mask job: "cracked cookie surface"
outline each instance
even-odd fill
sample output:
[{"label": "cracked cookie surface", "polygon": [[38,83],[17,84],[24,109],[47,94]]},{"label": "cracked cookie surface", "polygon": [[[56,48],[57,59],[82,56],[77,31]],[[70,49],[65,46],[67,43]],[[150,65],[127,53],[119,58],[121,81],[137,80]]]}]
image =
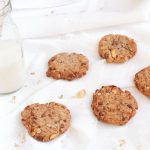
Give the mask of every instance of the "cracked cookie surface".
[{"label": "cracked cookie surface", "polygon": [[150,66],[148,67],[147,67],[143,69],[137,73],[136,74],[134,80],[136,86],[139,91],[142,92],[142,93],[150,98]]},{"label": "cracked cookie surface", "polygon": [[85,75],[87,71],[89,66],[89,62],[85,55],[74,53],[60,53],[56,55],[49,60],[48,65],[47,77],[53,77],[55,79],[61,79],[68,80],[70,81],[75,79],[80,78],[84,75]]},{"label": "cracked cookie surface", "polygon": [[110,124],[119,125],[123,125],[127,123],[136,113],[136,111],[138,108],[137,102],[136,101],[129,91],[123,91],[119,88],[115,86],[104,86],[100,89],[96,90],[94,94],[93,95],[93,100],[91,105],[93,112],[97,119]]},{"label": "cracked cookie surface", "polygon": [[25,107],[25,108],[21,113],[21,117],[23,125],[25,126],[28,131],[29,134],[34,138],[41,141],[46,142],[54,139],[65,132],[69,128],[70,124],[71,117],[70,112],[64,105],[53,102],[49,102],[51,103],[41,104],[36,103]]},{"label": "cracked cookie surface", "polygon": [[109,63],[123,63],[130,59],[135,55],[137,50],[137,46],[134,40],[124,35],[116,34],[111,34],[103,36],[99,43],[99,54],[102,58],[106,59],[106,62]]}]

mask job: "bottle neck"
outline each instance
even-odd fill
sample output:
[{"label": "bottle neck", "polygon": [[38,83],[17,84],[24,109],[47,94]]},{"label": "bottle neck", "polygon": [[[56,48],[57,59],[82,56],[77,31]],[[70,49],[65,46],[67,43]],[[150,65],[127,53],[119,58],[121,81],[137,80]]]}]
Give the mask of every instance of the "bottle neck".
[{"label": "bottle neck", "polygon": [[10,0],[0,0],[0,35],[1,37],[1,32],[3,24],[3,22],[6,16],[10,13],[12,8],[11,9],[11,4]]},{"label": "bottle neck", "polygon": [[11,4],[10,0],[0,0],[0,20],[6,16],[7,14],[11,12]]}]

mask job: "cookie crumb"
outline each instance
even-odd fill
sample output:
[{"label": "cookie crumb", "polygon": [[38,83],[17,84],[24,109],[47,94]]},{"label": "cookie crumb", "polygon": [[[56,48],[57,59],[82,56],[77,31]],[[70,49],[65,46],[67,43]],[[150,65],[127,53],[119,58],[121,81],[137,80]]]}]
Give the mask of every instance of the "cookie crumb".
[{"label": "cookie crumb", "polygon": [[83,89],[79,91],[79,93],[78,91],[74,97],[73,95],[73,98],[77,98],[81,99],[82,98],[86,95],[86,91]]},{"label": "cookie crumb", "polygon": [[53,10],[49,13],[53,14],[54,12],[54,10]]},{"label": "cookie crumb", "polygon": [[137,150],[142,150],[142,145],[138,145],[137,148]]},{"label": "cookie crumb", "polygon": [[17,148],[21,146],[20,145],[15,143],[14,146],[15,147]]},{"label": "cookie crumb", "polygon": [[30,75],[35,75],[35,72],[31,72]]},{"label": "cookie crumb", "polygon": [[59,99],[63,99],[63,97],[65,96],[61,95],[60,94]]},{"label": "cookie crumb", "polygon": [[16,96],[13,96],[12,99],[11,103],[12,102],[14,104],[16,104]]},{"label": "cookie crumb", "polygon": [[26,142],[26,134],[25,133],[21,133],[19,136],[20,143],[23,144]]},{"label": "cookie crumb", "polygon": [[126,141],[122,139],[121,141],[120,139],[120,147],[123,147],[126,143]]},{"label": "cookie crumb", "polygon": [[113,149],[113,150],[117,150],[115,146]]},{"label": "cookie crumb", "polygon": [[38,79],[37,84],[40,84],[41,82],[41,80],[39,80]]},{"label": "cookie crumb", "polygon": [[115,51],[114,48],[111,52],[112,57],[115,58],[117,57],[115,56],[117,56]]}]

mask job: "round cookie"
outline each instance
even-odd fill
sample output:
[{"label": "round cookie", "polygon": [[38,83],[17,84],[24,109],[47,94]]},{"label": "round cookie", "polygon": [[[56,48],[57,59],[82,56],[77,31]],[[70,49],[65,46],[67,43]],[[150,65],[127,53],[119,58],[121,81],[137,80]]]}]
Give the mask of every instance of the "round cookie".
[{"label": "round cookie", "polygon": [[97,119],[110,124],[119,125],[123,125],[127,123],[135,114],[136,113],[136,109],[138,109],[138,106],[136,101],[129,91],[123,91],[119,88],[115,86],[104,86],[100,89],[96,90],[94,94],[93,95],[93,100],[91,105],[93,112]]},{"label": "round cookie", "polygon": [[143,69],[137,73],[136,74],[134,80],[136,86],[139,91],[142,92],[142,93],[150,98],[150,66],[148,67],[147,67]]},{"label": "round cookie", "polygon": [[46,142],[52,140],[62,134],[69,128],[70,124],[71,117],[70,112],[65,106],[57,103],[51,102],[52,103],[40,104],[36,103],[28,106],[21,112],[21,116],[23,124],[26,128],[27,129],[29,134],[34,138],[41,141]]},{"label": "round cookie", "polygon": [[53,77],[55,79],[61,79],[68,80],[70,81],[81,77],[86,74],[87,71],[89,66],[89,62],[87,58],[83,55],[82,54],[70,53],[59,53],[50,59],[48,63],[48,69],[47,73],[46,73],[48,77]]},{"label": "round cookie", "polygon": [[102,58],[106,59],[106,62],[109,63],[123,63],[128,60],[132,58],[136,53],[137,49],[137,46],[134,40],[124,35],[114,34],[110,34],[105,36],[100,40],[99,45],[99,54]]}]

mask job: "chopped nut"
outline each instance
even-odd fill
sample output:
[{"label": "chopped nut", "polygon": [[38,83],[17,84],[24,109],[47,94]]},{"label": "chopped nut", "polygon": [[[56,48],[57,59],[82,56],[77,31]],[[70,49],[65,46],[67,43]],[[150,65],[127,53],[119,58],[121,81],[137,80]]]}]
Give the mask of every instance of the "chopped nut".
[{"label": "chopped nut", "polygon": [[117,92],[116,90],[112,90],[112,91],[115,95]]},{"label": "chopped nut", "polygon": [[116,58],[116,52],[117,51],[113,50],[111,52],[112,57],[115,58]]},{"label": "chopped nut", "polygon": [[59,99],[63,99],[63,97],[65,96],[61,95],[60,94]]},{"label": "chopped nut", "polygon": [[77,93],[75,96],[72,97],[76,98],[82,98],[86,95],[86,91],[83,89],[78,92]]},{"label": "chopped nut", "polygon": [[50,138],[51,140],[58,136],[60,134],[57,133],[55,134],[53,134]]},{"label": "chopped nut", "polygon": [[60,78],[62,76],[59,74],[57,74],[57,78]]},{"label": "chopped nut", "polygon": [[31,134],[32,136],[36,136],[34,135],[37,133],[33,132]]},{"label": "chopped nut", "polygon": [[50,127],[51,127],[51,124],[48,124],[45,126]]},{"label": "chopped nut", "polygon": [[36,133],[41,133],[41,129],[39,127],[36,131]]}]

